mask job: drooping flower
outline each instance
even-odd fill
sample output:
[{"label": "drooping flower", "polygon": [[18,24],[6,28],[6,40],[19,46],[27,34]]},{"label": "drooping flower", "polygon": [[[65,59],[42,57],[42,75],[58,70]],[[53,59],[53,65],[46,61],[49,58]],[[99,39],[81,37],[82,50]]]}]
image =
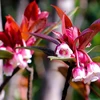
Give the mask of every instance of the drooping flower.
[{"label": "drooping flower", "polygon": [[84,83],[88,83],[93,82],[99,79],[100,77],[100,68],[96,63],[92,62],[88,63],[86,65],[86,76],[84,80]]},{"label": "drooping flower", "polygon": [[85,77],[85,73],[86,75],[85,70],[83,67],[75,67],[75,69],[74,67],[72,71],[73,77],[72,81],[76,81],[75,82],[79,81],[83,81]]},{"label": "drooping flower", "polygon": [[[59,8],[55,6],[53,6],[56,10],[61,20],[62,24],[62,30],[61,34],[60,32],[53,31],[54,34],[56,34],[57,38],[58,39],[52,38],[49,36],[42,34],[38,34],[38,35],[33,33],[33,35],[50,41],[56,44],[57,45],[55,49],[55,54],[59,57],[63,58],[74,57],[76,60],[76,62],[75,62],[78,66],[74,69],[72,69],[76,71],[72,71],[76,73],[78,69],[79,71],[79,73],[82,71],[82,73],[84,68],[84,74],[85,72],[84,76],[81,76],[79,81],[83,80],[85,83],[88,83],[84,81],[86,77],[87,78],[88,77],[86,73],[89,70],[85,68],[85,67],[87,63],[91,63],[93,61],[87,56],[90,56],[86,53],[84,53],[85,51],[85,47],[86,49],[89,45],[90,47],[90,43],[92,39],[100,30],[100,19],[99,19],[94,22],[86,29],[81,32],[77,27],[73,26],[72,22],[71,21],[65,13]],[[73,73],[73,80],[77,80],[75,79],[74,78],[79,77],[79,75],[82,75],[80,74],[76,74],[74,76],[73,72],[72,75]],[[92,81],[90,78],[90,82]],[[72,55],[74,56],[71,56]]]},{"label": "drooping flower", "polygon": [[[100,69],[98,65],[92,61],[88,54],[85,52],[85,48],[89,45],[92,39],[100,30],[100,19],[97,20],[90,25],[89,28],[88,28],[81,32],[80,31],[79,29],[73,26],[70,20],[66,14],[59,8],[55,6],[53,6],[56,10],[59,16],[62,21],[62,33],[57,32],[53,31],[54,34],[56,34],[58,40],[60,41],[61,45],[64,43],[69,46],[69,47],[70,48],[63,52],[67,52],[69,51],[70,53],[70,50],[74,53],[76,60],[77,67],[73,68],[72,72],[73,76],[73,81],[83,81],[84,83],[88,83],[98,80],[100,77]],[[65,54],[67,53],[63,53],[66,55],[59,55],[63,57],[63,56],[70,57]],[[57,47],[58,51],[60,51],[59,48],[58,49]]]}]

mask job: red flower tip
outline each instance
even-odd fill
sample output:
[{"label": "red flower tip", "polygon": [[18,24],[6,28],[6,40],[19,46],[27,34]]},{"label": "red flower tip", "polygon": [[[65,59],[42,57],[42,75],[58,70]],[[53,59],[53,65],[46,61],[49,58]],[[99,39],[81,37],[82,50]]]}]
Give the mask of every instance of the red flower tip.
[{"label": "red flower tip", "polygon": [[40,14],[40,8],[39,10],[37,3],[36,5],[36,1],[31,2],[28,6],[27,6],[25,10],[24,15],[28,20],[32,19],[33,20],[37,20],[38,16],[39,12]]},{"label": "red flower tip", "polygon": [[65,22],[65,26],[66,28],[71,27],[72,27],[72,23],[68,16],[62,11],[59,7],[52,5],[55,9],[57,12],[57,13],[62,21],[64,15]]}]

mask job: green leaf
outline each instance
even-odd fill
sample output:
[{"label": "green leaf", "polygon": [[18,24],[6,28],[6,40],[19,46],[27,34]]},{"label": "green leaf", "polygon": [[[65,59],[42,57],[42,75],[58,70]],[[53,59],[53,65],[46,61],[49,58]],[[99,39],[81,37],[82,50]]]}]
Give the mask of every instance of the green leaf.
[{"label": "green leaf", "polygon": [[87,53],[94,52],[100,52],[100,45],[96,45],[98,46],[95,46],[88,51]]},{"label": "green leaf", "polygon": [[75,58],[64,58],[53,56],[49,56],[47,57],[51,59],[49,60],[57,60],[70,61],[75,61]]},{"label": "green leaf", "polygon": [[0,59],[9,59],[13,57],[13,53],[10,52],[6,50],[0,50]]},{"label": "green leaf", "polygon": [[74,89],[73,92],[72,96],[72,100],[84,100],[84,99],[81,95],[81,93],[80,95],[78,91]]},{"label": "green leaf", "polygon": [[91,91],[89,95],[90,99],[91,100],[100,100],[100,89],[98,85],[94,83],[92,83],[91,87],[90,85]]},{"label": "green leaf", "polygon": [[92,58],[93,61],[96,62],[100,62],[100,56],[99,56]]}]

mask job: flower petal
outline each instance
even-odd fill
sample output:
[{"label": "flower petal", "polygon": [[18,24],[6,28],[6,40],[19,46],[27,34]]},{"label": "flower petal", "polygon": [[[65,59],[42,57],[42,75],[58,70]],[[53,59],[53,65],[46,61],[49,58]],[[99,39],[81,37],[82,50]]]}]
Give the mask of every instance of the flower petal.
[{"label": "flower petal", "polygon": [[23,19],[20,27],[22,39],[24,39],[26,41],[30,36],[30,34],[28,32],[28,27],[29,23],[26,17],[25,18],[25,15]]},{"label": "flower petal", "polygon": [[24,15],[28,20],[32,19],[30,20],[37,20],[38,16],[39,12],[40,14],[40,8],[39,10],[38,6],[35,1],[31,2],[26,8],[24,14]]},{"label": "flower petal", "polygon": [[22,44],[22,42],[21,38],[22,40],[21,36],[20,31],[18,26],[12,17],[9,15],[10,16],[6,16],[7,21],[5,25],[5,33],[9,39],[9,41],[12,41],[9,43],[12,43],[12,47],[13,47],[17,44]]},{"label": "flower petal", "polygon": [[79,49],[84,49],[89,43],[95,35],[99,32],[100,32],[100,19],[96,20],[94,23],[93,21],[93,25],[92,23],[89,28],[88,28],[83,31],[82,32],[80,36],[76,39],[77,42],[78,38],[80,42],[79,47]]},{"label": "flower petal", "polygon": [[13,72],[14,68],[8,61],[3,67],[4,74],[7,76],[11,76]]},{"label": "flower petal", "polygon": [[63,16],[65,16],[65,26],[66,28],[71,27],[72,27],[72,23],[70,19],[68,17],[59,7],[52,5],[56,10],[58,15],[59,15],[59,16],[62,21]]},{"label": "flower petal", "polygon": [[46,24],[46,19],[40,19],[31,24],[28,31],[31,32],[37,33],[40,32],[45,28]]},{"label": "flower petal", "polygon": [[3,43],[4,46],[11,46],[10,40],[9,39],[4,32],[0,32],[0,39]]}]

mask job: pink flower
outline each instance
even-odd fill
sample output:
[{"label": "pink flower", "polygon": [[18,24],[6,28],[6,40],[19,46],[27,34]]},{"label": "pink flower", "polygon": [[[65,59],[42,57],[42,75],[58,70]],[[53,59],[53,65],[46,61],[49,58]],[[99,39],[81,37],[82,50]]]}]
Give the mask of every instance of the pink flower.
[{"label": "pink flower", "polygon": [[43,12],[41,12],[39,7],[38,6],[34,0],[33,2],[32,2],[27,6],[25,10],[23,19],[22,20],[21,26],[19,27],[12,17],[10,15],[6,17],[7,20],[5,26],[5,30],[2,32],[0,32],[0,49],[5,50],[7,50],[13,53],[13,55],[12,59],[7,60],[4,65],[4,73],[7,75],[11,75],[15,67],[19,66],[19,67],[23,69],[29,65],[27,64],[31,62],[32,53],[33,55],[34,51],[29,50],[25,49],[20,49],[15,47],[19,47],[24,46],[24,47],[28,46],[32,46],[35,43],[36,39],[34,36],[31,36],[30,32],[36,32],[36,33],[40,32],[45,28],[48,15],[49,15],[49,13],[45,11]]},{"label": "pink flower", "polygon": [[86,65],[86,76],[84,80],[84,83],[88,83],[96,81],[100,78],[100,68],[96,63],[92,62],[91,62],[87,64]]},{"label": "pink flower", "polygon": [[42,31],[46,26],[47,19],[49,15],[50,14],[46,11],[41,12],[41,11],[36,2],[37,1],[34,1],[30,3],[26,8],[24,12],[24,16],[22,20],[22,22],[20,28],[22,34],[22,38],[23,36],[26,41],[30,36],[29,32],[38,33]]},{"label": "pink flower", "polygon": [[4,65],[3,68],[4,74],[7,76],[11,76],[14,69],[14,68],[9,62],[8,60]]},{"label": "pink flower", "polygon": [[83,64],[88,62],[88,58],[87,58],[86,54],[82,53],[84,52],[78,51],[76,52],[78,52],[78,56],[80,63],[84,63]]},{"label": "pink flower", "polygon": [[[59,8],[55,6],[53,6],[56,10],[62,22],[62,33],[57,32],[53,31],[53,33],[57,35],[57,39],[58,39],[60,43],[61,44],[57,46],[58,51],[56,50],[57,57],[58,56],[63,57],[63,55],[65,55],[64,57],[66,56],[67,58],[66,54],[67,55],[69,56],[67,57],[72,57],[70,56],[72,52],[73,52],[75,56],[76,60],[76,63],[77,67],[76,67],[72,70],[73,78],[72,80],[75,81],[84,81],[84,83],[90,83],[90,82],[98,80],[100,76],[100,69],[98,65],[92,61],[88,54],[85,52],[85,48],[88,46],[89,46],[90,42],[95,35],[99,32],[100,32],[100,19],[99,19],[94,22],[86,29],[81,32],[80,31],[79,29],[73,26],[71,21],[65,13]],[[63,43],[67,44],[66,48],[61,46]],[[73,51],[71,52],[69,51]]]},{"label": "pink flower", "polygon": [[73,52],[70,48],[66,43],[63,43],[58,46],[57,47],[55,52],[58,57],[65,58],[70,58],[72,56]]},{"label": "pink flower", "polygon": [[76,81],[75,82],[79,81],[83,81],[85,77],[85,69],[82,67],[75,67],[74,69],[73,67],[72,73],[73,77],[72,81]]}]

